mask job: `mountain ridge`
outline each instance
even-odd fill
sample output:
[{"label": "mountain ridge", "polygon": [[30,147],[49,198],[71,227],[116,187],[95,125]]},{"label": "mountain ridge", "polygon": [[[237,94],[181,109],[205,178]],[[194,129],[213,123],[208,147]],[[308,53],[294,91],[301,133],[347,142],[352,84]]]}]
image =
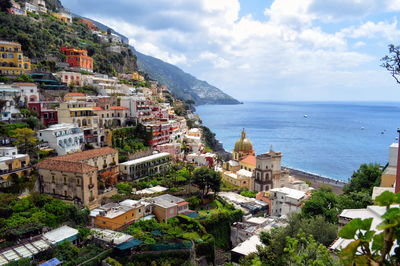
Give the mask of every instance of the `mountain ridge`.
[{"label": "mountain ridge", "polygon": [[[150,78],[156,80],[161,84],[167,86],[175,96],[184,100],[193,100],[196,105],[211,104],[238,104],[242,103],[221,90],[205,81],[197,79],[196,77],[186,72],[174,65],[157,58],[139,52],[132,46],[130,46],[131,50],[137,57],[137,62],[139,69],[147,73]],[[104,24],[103,24],[90,18],[75,15],[79,17],[91,20],[96,26],[105,31],[110,28],[113,33],[121,37],[124,41],[128,41],[127,37]]]}]

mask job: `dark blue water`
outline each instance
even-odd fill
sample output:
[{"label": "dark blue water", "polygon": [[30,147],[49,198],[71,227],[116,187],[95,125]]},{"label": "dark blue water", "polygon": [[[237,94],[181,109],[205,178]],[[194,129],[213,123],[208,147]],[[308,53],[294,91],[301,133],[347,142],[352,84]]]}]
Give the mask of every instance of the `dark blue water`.
[{"label": "dark blue water", "polygon": [[[248,102],[241,105],[214,105],[198,106],[197,111],[204,123],[215,133],[217,138],[223,143],[226,150],[231,151],[235,142],[240,136],[242,128],[246,129],[248,137],[252,142],[257,154],[266,152],[272,144],[274,151],[283,152],[283,165],[315,173],[329,177],[347,181],[353,172],[363,163],[375,162],[384,165],[388,162],[388,148],[390,144],[396,141],[397,134],[396,130],[400,125],[400,103],[352,103],[258,102]],[[308,114],[308,118],[303,117]]]}]

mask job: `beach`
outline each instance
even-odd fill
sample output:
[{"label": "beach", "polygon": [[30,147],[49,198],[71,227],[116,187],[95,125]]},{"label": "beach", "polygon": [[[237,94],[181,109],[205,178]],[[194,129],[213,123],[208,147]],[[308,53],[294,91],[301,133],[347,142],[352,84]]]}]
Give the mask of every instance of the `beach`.
[{"label": "beach", "polygon": [[310,184],[311,187],[316,188],[316,189],[321,187],[322,186],[327,186],[331,187],[332,191],[336,193],[337,194],[342,194],[343,192],[343,188],[346,183],[342,181],[326,177],[296,169],[291,168],[287,167],[282,167],[283,170],[287,170],[291,176],[292,176],[296,179],[304,181]]}]

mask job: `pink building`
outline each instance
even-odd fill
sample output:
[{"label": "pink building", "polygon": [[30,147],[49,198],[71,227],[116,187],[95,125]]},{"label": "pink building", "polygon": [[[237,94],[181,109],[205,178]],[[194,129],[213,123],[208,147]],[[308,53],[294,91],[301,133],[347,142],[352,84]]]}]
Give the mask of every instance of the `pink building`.
[{"label": "pink building", "polygon": [[184,155],[181,149],[181,144],[177,143],[167,143],[169,144],[164,144],[158,145],[154,148],[160,152],[166,152],[170,154],[175,161],[182,160],[183,160]]}]

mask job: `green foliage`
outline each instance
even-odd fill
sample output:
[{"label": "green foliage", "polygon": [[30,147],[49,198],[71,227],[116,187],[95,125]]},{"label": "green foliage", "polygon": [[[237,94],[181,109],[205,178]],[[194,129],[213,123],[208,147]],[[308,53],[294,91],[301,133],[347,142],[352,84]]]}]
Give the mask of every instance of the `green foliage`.
[{"label": "green foliage", "polygon": [[5,265],[9,266],[31,266],[32,264],[31,259],[29,258],[24,258],[16,261],[12,261],[9,263]]},{"label": "green foliage", "polygon": [[307,218],[315,217],[319,215],[323,216],[325,220],[332,223],[336,223],[337,219],[337,216],[339,212],[338,205],[338,200],[336,194],[326,188],[320,188],[320,189],[313,191],[310,199],[305,202],[302,208],[302,215]]},{"label": "green foliage", "polygon": [[123,265],[116,260],[110,257],[109,257],[105,259],[105,262],[109,264],[111,266],[121,266]]},{"label": "green foliage", "polygon": [[391,192],[385,191],[375,199],[377,205],[386,207],[386,213],[381,217],[384,219],[377,227],[377,231],[371,230],[371,225],[374,218],[363,219],[357,218],[352,220],[340,230],[338,236],[343,238],[353,240],[347,246],[341,250],[340,255],[341,262],[345,265],[399,265],[399,247],[395,247],[395,256],[390,253],[395,242],[400,240],[400,208],[396,207],[391,207],[392,204],[400,204],[400,193],[395,194]]},{"label": "green foliage", "polygon": [[14,123],[10,124],[0,124],[0,135],[8,137],[11,137],[13,132],[13,130],[20,128],[27,128],[29,127],[28,124],[24,123]]},{"label": "green foliage", "polygon": [[203,133],[203,137],[207,147],[212,148],[210,149],[214,150],[217,148],[218,142],[216,138],[215,137],[215,133],[212,132],[209,128],[205,126],[201,126],[202,131]]},{"label": "green foliage", "polygon": [[122,194],[126,194],[127,195],[131,194],[132,188],[130,184],[129,183],[125,183],[121,182],[116,185],[116,186],[118,190],[118,193]]},{"label": "green foliage", "polygon": [[[94,71],[97,72],[111,75],[118,71],[131,72],[137,70],[136,60],[136,56],[132,55],[124,57],[120,54],[110,53],[105,50],[106,45],[99,42],[99,41],[86,26],[81,23],[74,23],[70,25],[59,21],[54,17],[48,14],[40,14],[40,19],[36,19],[35,16],[17,16],[9,14],[2,14],[0,17],[0,23],[2,27],[0,31],[0,38],[21,43],[24,53],[31,58],[39,59],[38,69],[46,69],[52,71],[56,71],[54,63],[50,65],[44,60],[48,54],[54,55],[61,60],[65,59],[60,50],[60,46],[70,46],[80,48],[87,49],[89,54],[94,60]],[[53,3],[50,7],[58,6]]]},{"label": "green foliage", "polygon": [[197,196],[193,196],[186,199],[186,200],[189,204],[189,208],[192,210],[196,210],[200,208],[202,201],[201,203],[201,198],[200,200]]},{"label": "green foliage", "polygon": [[317,266],[339,265],[333,259],[330,255],[329,251],[326,247],[314,240],[314,239],[311,235],[307,236],[303,233],[299,233],[294,237],[287,237],[286,242],[284,263],[287,265],[313,265]]},{"label": "green foliage", "polygon": [[[334,239],[336,239],[337,226],[324,220],[323,216],[319,216],[307,218],[302,217],[300,214],[295,214],[289,217],[287,226],[275,228],[268,232],[261,232],[260,239],[264,246],[259,246],[256,256],[265,265],[287,265],[285,261],[285,249],[288,245],[288,239],[292,238],[297,239],[297,235],[301,233],[306,235],[307,239],[311,236],[315,242],[316,241],[315,245],[319,246],[321,244],[327,247],[331,244]],[[255,256],[250,256],[243,260],[243,264],[250,265],[249,263],[254,260]],[[299,264],[290,264],[294,266]]]},{"label": "green foliage", "polygon": [[350,180],[349,184],[344,187],[345,193],[366,191],[370,196],[372,194],[372,190],[374,186],[379,186],[380,182],[380,178],[382,174],[382,170],[380,168],[379,164],[373,164],[362,164],[358,170],[354,172]]},{"label": "green foliage", "polygon": [[0,194],[0,202],[5,203],[0,205],[0,213],[4,214],[0,217],[0,237],[12,239],[14,236],[21,237],[44,226],[56,227],[65,222],[69,221],[77,225],[86,225],[89,212],[86,210],[79,210],[75,205],[69,204],[57,199],[54,199],[50,196],[34,193],[24,199],[19,199],[8,194]]},{"label": "green foliage", "polygon": [[20,153],[27,153],[31,155],[34,154],[37,149],[36,146],[38,143],[38,139],[37,139],[35,131],[29,128],[18,128],[10,132],[10,134],[15,140],[13,143],[18,149]]},{"label": "green foliage", "polygon": [[23,74],[19,76],[16,79],[17,82],[34,82],[34,81],[31,77],[31,76],[27,74]]},{"label": "green foliage", "polygon": [[215,191],[213,192],[218,192],[220,191],[221,183],[221,177],[220,173],[206,167],[199,167],[201,168],[196,168],[193,173],[193,177],[192,180],[193,184],[197,185],[202,192],[202,197],[203,197],[208,194],[210,190]]},{"label": "green foliage", "polygon": [[112,141],[113,147],[118,149],[121,155],[121,162],[128,160],[128,154],[143,150],[147,148],[148,143],[151,138],[151,133],[147,132],[143,125],[139,124],[139,125],[135,127],[130,127],[112,130]]},{"label": "green foliage", "polygon": [[258,192],[256,191],[250,191],[244,190],[246,191],[242,191],[241,190],[240,195],[251,198],[255,198]]}]

